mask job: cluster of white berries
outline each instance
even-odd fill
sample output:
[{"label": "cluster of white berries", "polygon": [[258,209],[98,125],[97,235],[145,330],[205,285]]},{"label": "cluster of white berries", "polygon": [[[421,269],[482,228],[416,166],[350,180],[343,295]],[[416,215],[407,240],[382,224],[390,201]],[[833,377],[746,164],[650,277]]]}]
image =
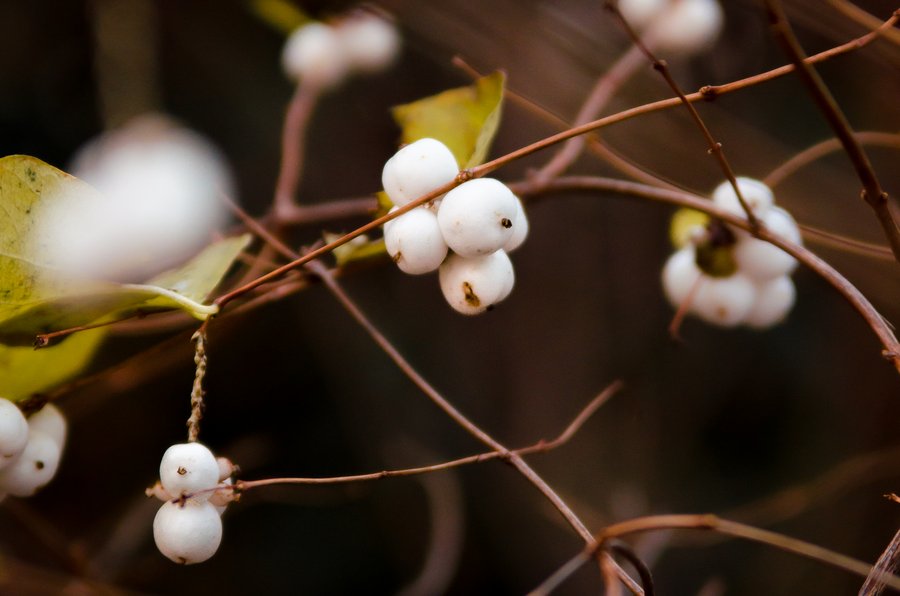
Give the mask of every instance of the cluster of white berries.
[{"label": "cluster of white berries", "polygon": [[[401,270],[411,274],[422,274],[438,270],[441,289],[448,303],[460,313],[471,315],[480,313],[505,299],[514,286],[514,272],[508,253],[521,245],[528,233],[528,221],[520,200],[500,180],[481,178],[467,181],[426,205],[417,207],[384,225],[384,237],[387,251]],[[425,137],[405,146],[386,162],[382,176],[383,188],[396,209],[455,179],[458,173],[457,162],[450,150],[442,142]]]},{"label": "cluster of white berries", "polygon": [[715,41],[721,31],[724,19],[723,12],[718,0],[619,0],[618,7],[626,21],[637,30],[642,31],[645,39],[653,48],[669,55],[689,56],[707,48]]},{"label": "cluster of white berries", "polygon": [[161,553],[178,564],[191,564],[203,562],[214,555],[222,539],[222,522],[220,517],[234,497],[232,490],[215,490],[232,485],[236,468],[229,459],[222,457],[216,458],[206,446],[196,442],[171,445],[163,455],[160,465],[160,481],[146,492],[148,496],[155,496],[164,502],[157,513],[153,525],[154,540]]},{"label": "cluster of white berries", "polygon": [[51,481],[58,468],[67,433],[67,424],[61,412],[53,404],[47,404],[38,412],[26,419],[20,409],[12,402],[0,397],[0,498],[10,495],[21,497],[30,496]]},{"label": "cluster of white berries", "polygon": [[400,37],[394,25],[385,18],[371,11],[356,10],[332,24],[311,22],[298,27],[288,38],[282,52],[282,64],[285,74],[292,80],[301,80],[321,88],[334,87],[353,71],[368,73],[384,69],[392,63],[400,49]]},{"label": "cluster of white berries", "polygon": [[[713,220],[708,226],[694,229],[689,242],[672,255],[664,266],[662,277],[665,293],[674,307],[686,307],[687,311],[710,323],[730,328],[742,324],[755,328],[768,328],[782,321],[787,315],[795,300],[795,288],[790,276],[797,263],[795,259],[778,247],[750,235],[747,231],[724,226]],[[755,216],[769,231],[795,244],[802,244],[799,226],[787,211],[775,205],[772,192],[764,183],[740,176],[737,181],[742,195]],[[725,182],[715,189],[712,198],[716,205],[737,215],[745,214],[731,183]]]}]

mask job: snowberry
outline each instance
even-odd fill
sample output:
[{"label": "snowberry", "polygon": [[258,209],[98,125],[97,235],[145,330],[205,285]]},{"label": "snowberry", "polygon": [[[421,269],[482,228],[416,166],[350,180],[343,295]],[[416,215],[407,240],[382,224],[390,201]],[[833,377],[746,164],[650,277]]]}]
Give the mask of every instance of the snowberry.
[{"label": "snowberry", "polygon": [[748,326],[761,329],[770,327],[782,321],[787,315],[794,303],[796,295],[795,287],[789,276],[783,275],[758,286],[758,296],[746,317],[745,322]]},{"label": "snowberry", "polygon": [[154,541],[161,553],[178,564],[193,564],[202,562],[213,556],[221,543],[222,533],[222,522],[216,508],[208,502],[198,502],[190,499],[182,503],[170,501],[163,504],[156,515],[153,524]]},{"label": "snowberry", "polygon": [[[213,492],[208,502],[215,507],[218,514],[221,516],[224,512],[230,502],[234,501],[234,493],[230,490],[218,490]],[[220,480],[220,484],[227,486],[233,486],[233,481],[230,477]]]},{"label": "snowberry", "polygon": [[695,248],[691,245],[687,245],[671,255],[664,266],[662,275],[663,289],[670,303],[674,308],[679,308],[690,295],[696,285],[702,273],[696,263]]},{"label": "snowberry", "polygon": [[418,207],[386,223],[384,229],[384,236],[387,252],[402,271],[411,274],[422,274],[437,270],[447,254],[448,249],[440,230],[437,217],[432,211],[424,207]]},{"label": "snowberry", "polygon": [[[735,261],[740,271],[757,281],[766,281],[779,276],[790,273],[797,265],[796,259],[778,247],[765,241],[748,236],[740,236],[733,252]],[[771,207],[760,219],[769,231],[791,242],[799,245],[802,241],[801,234],[797,224],[787,211],[779,207]]]},{"label": "snowberry", "polygon": [[666,9],[666,6],[670,0],[619,0],[618,4],[618,8],[627,23],[632,27],[639,30],[646,28],[654,19],[658,15]]},{"label": "snowberry", "polygon": [[[765,213],[774,203],[774,197],[772,191],[763,182],[747,177],[737,177],[736,182],[743,198],[755,216],[763,217]],[[712,198],[715,205],[738,216],[745,217],[746,214],[730,181],[725,180],[713,191]]]},{"label": "snowberry", "polygon": [[379,15],[366,11],[358,11],[340,22],[335,29],[339,38],[346,61],[350,67],[365,72],[374,72],[388,67],[397,56],[400,46],[400,37],[394,24]]},{"label": "snowberry", "polygon": [[219,482],[224,481],[236,473],[237,467],[231,460],[220,455],[216,460],[219,472],[218,478]]},{"label": "snowberry", "polygon": [[516,199],[516,209],[515,224],[513,228],[513,233],[502,248],[508,253],[516,249],[523,243],[527,236],[530,228],[528,219],[521,201],[517,196]]},{"label": "snowberry", "polygon": [[[715,40],[721,31],[724,19],[723,11],[717,0],[676,0],[663,3],[659,11],[652,15],[652,21],[646,27],[646,37],[651,46],[666,54],[687,56],[708,48]],[[628,4],[623,1],[619,4]]]},{"label": "snowberry", "polygon": [[468,181],[448,192],[443,198],[438,215],[438,222],[447,245],[460,256],[471,257],[489,254],[501,248],[510,240],[517,222],[517,198],[503,183],[495,179],[482,178]]},{"label": "snowberry", "polygon": [[50,482],[57,471],[61,455],[61,448],[52,437],[36,429],[29,429],[28,438],[24,449],[11,465],[0,471],[0,492],[22,497],[31,496],[40,488]]},{"label": "snowberry", "polygon": [[385,163],[382,175],[382,183],[385,191],[395,206],[402,206],[455,179],[458,173],[458,165],[451,151],[440,141],[430,138],[423,138],[404,146]]},{"label": "snowberry", "polygon": [[731,327],[741,324],[744,320],[755,302],[757,291],[756,287],[752,281],[741,273],[737,273],[727,277],[707,277],[703,279],[692,299],[691,308],[696,315],[707,322],[725,327]]},{"label": "snowberry", "polygon": [[29,433],[29,426],[20,409],[13,402],[0,397],[0,469],[9,466],[25,449]]},{"label": "snowberry", "polygon": [[67,433],[67,423],[62,413],[54,404],[48,403],[39,411],[31,415],[27,420],[28,426],[32,429],[39,430],[52,438],[61,448],[64,447]]},{"label": "snowberry", "polygon": [[333,86],[342,81],[348,71],[348,64],[344,54],[344,43],[333,27],[319,22],[311,22],[296,28],[288,38],[282,51],[282,67],[287,77],[293,80],[302,80],[310,84],[324,88]]},{"label": "snowberry", "polygon": [[160,465],[160,480],[164,489],[173,496],[193,495],[195,500],[206,500],[210,497],[208,492],[195,493],[212,488],[218,483],[219,475],[219,466],[214,455],[206,446],[196,442],[171,445],[163,455]]},{"label": "snowberry", "polygon": [[444,297],[453,308],[463,314],[472,315],[480,313],[504,299],[510,292],[514,283],[514,273],[511,261],[503,249],[488,255],[468,258],[452,253],[439,268],[439,281]]}]

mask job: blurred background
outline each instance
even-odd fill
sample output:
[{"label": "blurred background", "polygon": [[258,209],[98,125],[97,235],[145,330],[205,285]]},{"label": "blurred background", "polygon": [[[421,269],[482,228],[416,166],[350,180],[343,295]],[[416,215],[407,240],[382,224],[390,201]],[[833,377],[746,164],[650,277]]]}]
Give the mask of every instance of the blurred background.
[{"label": "blurred background", "polygon": [[[666,331],[673,314],[660,289],[660,269],[669,253],[667,207],[606,193],[550,195],[529,207],[531,237],[513,257],[518,282],[510,299],[484,317],[466,318],[446,307],[434,276],[404,276],[385,258],[347,274],[344,287],[416,368],[467,415],[509,447],[556,436],[591,398],[616,378],[627,387],[599,411],[567,446],[528,459],[592,529],[640,514],[710,512],[788,534],[872,563],[900,526],[900,507],[881,496],[900,489],[900,383],[870,329],[843,299],[809,270],[797,271],[798,302],[786,322],[770,331],[722,330],[688,318],[678,343]],[[57,480],[31,500],[7,499],[0,508],[0,581],[7,594],[160,593],[524,594],[580,550],[582,543],[542,496],[515,471],[496,462],[439,474],[334,487],[274,487],[251,491],[225,513],[225,536],[217,556],[200,566],[176,567],[154,548],[150,526],[158,503],[144,497],[166,446],[183,440],[194,368],[189,327],[153,333],[122,330],[108,341],[90,370],[101,370],[166,340],[165,347],[59,401],[72,423],[69,442]],[[216,142],[233,167],[237,198],[250,213],[261,217],[270,204],[278,168],[281,124],[292,89],[278,63],[285,36],[242,0],[36,0],[0,2],[0,154],[27,153],[64,169],[86,140],[147,110],[163,111]],[[433,463],[485,450],[426,400],[321,286],[212,326],[204,442],[243,467],[243,478],[343,475]],[[594,82],[629,45],[598,0],[391,1],[377,3],[396,17],[405,44],[398,64],[385,73],[350,80],[321,99],[312,120],[299,199],[304,205],[373,194],[400,136],[388,108],[471,81],[450,62],[458,54],[481,72],[506,69],[509,88],[570,121]],[[855,594],[862,579],[768,547],[693,533],[657,533],[634,540],[663,594]],[[800,84],[788,76],[697,106],[739,175],[763,177],[801,150],[832,135]],[[610,127],[603,138],[629,159],[684,188],[707,194],[723,176],[685,113],[670,109]],[[869,242],[885,243],[847,159],[838,153],[802,169],[775,188],[778,201],[804,223]],[[857,130],[900,131],[900,46],[883,40],[822,65],[820,71]],[[726,29],[712,50],[696,58],[671,60],[673,74],[686,91],[748,76],[785,63],[755,0],[725,2]],[[896,263],[809,243],[865,293],[888,320],[900,320],[900,282]],[[867,30],[826,2],[790,0],[785,3],[806,50],[812,54],[861,35]],[[492,153],[495,157],[557,131],[537,112],[508,102]],[[648,64],[612,100],[608,113],[672,95]],[[887,192],[900,196],[897,148],[872,147],[869,153]],[[596,568],[585,568],[559,589],[562,594],[597,593],[602,583]],[[498,171],[497,178],[516,180],[551,156],[546,151]],[[315,18],[336,15],[351,3],[296,2]],[[883,20],[898,6],[887,0],[854,3]],[[615,171],[587,156],[572,171],[611,176]],[[319,239],[322,225],[292,230],[296,246]],[[350,231],[365,218],[328,222],[329,232]]]}]

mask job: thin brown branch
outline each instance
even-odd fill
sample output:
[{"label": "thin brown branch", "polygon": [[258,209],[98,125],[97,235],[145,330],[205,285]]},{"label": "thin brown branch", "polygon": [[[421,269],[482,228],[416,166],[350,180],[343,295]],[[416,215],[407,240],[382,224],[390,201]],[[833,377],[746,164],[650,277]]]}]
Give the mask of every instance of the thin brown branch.
[{"label": "thin brown branch", "polygon": [[[298,259],[245,284],[217,298],[215,303],[221,307],[255,289],[332,251],[336,248],[431,200],[470,179],[484,176],[511,162],[577,136],[643,115],[674,107],[682,104],[682,98],[675,97],[632,108],[550,136],[469,170],[461,171],[457,178],[390,213],[374,220],[307,254]],[[700,91],[684,96],[690,102],[712,99],[718,95],[728,93],[780,77],[794,70],[793,66],[789,65],[721,86],[705,86]],[[872,32],[862,37],[810,58],[810,62],[817,62],[862,47],[878,37],[878,32]],[[881,28],[892,27],[900,18],[900,14],[894,14]]]},{"label": "thin brown branch", "polygon": [[[597,546],[586,548],[575,557],[569,561],[530,594],[535,595],[543,595],[548,594],[557,588],[583,565],[592,558],[593,554],[609,540],[632,534],[673,529],[682,529],[711,531],[767,545],[832,566],[866,578],[873,569],[870,565],[847,556],[813,544],[774,532],[723,519],[711,514],[669,514],[643,517],[625,521],[607,527],[597,535]],[[900,577],[888,574],[879,574],[880,579],[893,589],[900,589]]]},{"label": "thin brown branch", "polygon": [[47,347],[51,345],[56,341],[75,333],[114,325],[118,323],[137,318],[143,318],[154,313],[146,313],[139,311],[120,319],[112,320],[86,325],[77,326],[46,333],[36,335],[33,343],[34,349],[39,349]]},{"label": "thin brown branch", "polygon": [[[854,4],[846,0],[826,0],[836,10],[857,23],[870,30],[875,30],[879,28],[881,20]],[[900,45],[900,32],[892,29],[883,30],[882,34],[885,39],[895,44]]]},{"label": "thin brown branch", "polygon": [[308,225],[328,221],[358,217],[370,216],[377,209],[378,203],[376,197],[360,197],[335,200],[319,204],[299,205],[293,203],[279,211],[277,219],[278,225],[291,226]]},{"label": "thin brown branch", "polygon": [[862,197],[875,212],[896,259],[900,264],[900,228],[894,219],[888,204],[888,195],[882,188],[875,172],[864,149],[855,137],[848,120],[818,73],[813,66],[806,62],[806,56],[786,16],[779,0],[765,0],[766,9],[774,35],[795,67],[798,76],[808,91],[813,100],[841,143],[845,152],[852,163],[863,186]]},{"label": "thin brown branch", "polygon": [[726,157],[722,143],[716,141],[708,127],[700,116],[698,111],[688,99],[671,74],[666,61],[658,59],[630,25],[619,10],[616,2],[608,0],[605,4],[606,9],[613,13],[635,45],[651,63],[654,70],[660,73],[670,88],[678,97],[689,113],[691,118],[706,140],[708,147],[708,153],[716,159],[722,171],[729,182],[744,212],[751,227],[754,232],[759,226],[757,219],[747,203],[738,185],[734,171]]},{"label": "thin brown branch", "polygon": [[804,240],[844,251],[848,253],[881,260],[894,261],[893,254],[888,246],[866,242],[853,238],[824,230],[805,224],[799,224]]},{"label": "thin brown branch", "polygon": [[[777,246],[811,269],[836,289],[860,314],[882,343],[883,349],[882,354],[900,373],[900,345],[892,329],[865,296],[851,283],[830,265],[808,249],[790,242],[761,227],[757,232],[759,238]],[[703,212],[730,225],[753,232],[746,219],[716,207],[710,200],[686,192],[662,189],[627,181],[587,176],[570,176],[556,179],[539,188],[531,189],[531,193],[587,190],[612,192],[695,209]]]},{"label": "thin brown branch", "polygon": [[273,202],[273,209],[277,219],[280,219],[280,214],[289,212],[295,204],[295,199],[302,173],[305,142],[304,138],[306,129],[319,95],[318,87],[310,85],[302,81],[298,84],[287,108],[282,130],[281,149],[281,162]]}]

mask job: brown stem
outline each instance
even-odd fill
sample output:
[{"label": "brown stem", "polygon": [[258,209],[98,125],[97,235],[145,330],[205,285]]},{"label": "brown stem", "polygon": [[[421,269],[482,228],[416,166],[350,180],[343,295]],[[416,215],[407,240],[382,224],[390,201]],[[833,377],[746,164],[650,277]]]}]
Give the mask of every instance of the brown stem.
[{"label": "brown stem", "polygon": [[894,219],[888,204],[888,196],[881,186],[865,151],[856,138],[848,121],[819,74],[806,60],[806,55],[785,15],[780,0],[765,0],[768,17],[776,38],[794,65],[798,76],[839,140],[845,152],[852,163],[863,186],[862,197],[875,212],[896,259],[900,264],[900,228]]},{"label": "brown stem", "polygon": [[865,581],[859,592],[859,596],[879,596],[883,591],[887,584],[886,579],[893,576],[897,569],[900,562],[900,531],[897,531],[888,545],[881,555]]},{"label": "brown stem", "polygon": [[304,137],[307,126],[319,95],[318,87],[307,84],[301,81],[297,86],[287,109],[282,130],[281,149],[281,163],[274,196],[273,207],[277,220],[282,213],[290,212],[295,205],[295,198],[302,172],[305,142]]},{"label": "brown stem", "polygon": [[[900,372],[900,344],[891,328],[864,295],[851,283],[830,265],[808,249],[790,242],[760,227],[757,231],[757,237],[777,246],[811,269],[836,289],[860,314],[882,343],[883,349],[882,355]],[[607,191],[695,209],[703,212],[730,225],[753,232],[750,224],[743,218],[719,208],[707,199],[685,192],[652,187],[633,182],[589,176],[571,176],[556,179],[539,188],[531,189],[531,192],[552,192],[582,190]]]}]

